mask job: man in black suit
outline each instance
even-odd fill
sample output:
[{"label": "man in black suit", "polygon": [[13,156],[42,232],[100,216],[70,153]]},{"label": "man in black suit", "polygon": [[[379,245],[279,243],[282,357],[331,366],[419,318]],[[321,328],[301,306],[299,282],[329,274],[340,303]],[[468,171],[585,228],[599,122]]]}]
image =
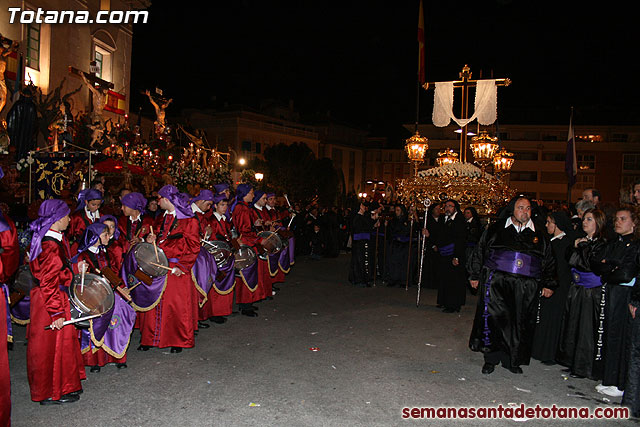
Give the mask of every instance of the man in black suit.
[{"label": "man in black suit", "polygon": [[436,247],[440,257],[438,277],[439,282],[438,293],[438,301],[444,308],[443,312],[448,313],[459,312],[461,306],[465,304],[466,290],[465,254],[466,248],[466,224],[458,202],[449,198],[444,204],[444,215],[441,215],[438,221],[441,225]]}]

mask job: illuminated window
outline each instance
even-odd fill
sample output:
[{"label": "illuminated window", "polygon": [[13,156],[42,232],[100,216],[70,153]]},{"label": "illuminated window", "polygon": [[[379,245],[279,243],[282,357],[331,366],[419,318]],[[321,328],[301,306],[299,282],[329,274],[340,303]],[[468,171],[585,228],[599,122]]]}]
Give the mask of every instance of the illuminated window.
[{"label": "illuminated window", "polygon": [[99,52],[95,51],[95,60],[97,69],[96,76],[100,78],[102,78],[103,60],[103,55]]},{"label": "illuminated window", "polygon": [[601,142],[604,140],[603,139],[602,135],[596,134],[587,134],[585,135],[576,135],[576,141],[579,142]]},{"label": "illuminated window", "polygon": [[595,168],[595,155],[591,154],[577,154],[577,165],[579,170],[594,170]]},{"label": "illuminated window", "polygon": [[27,24],[26,28],[27,32],[26,60],[26,66],[31,68],[35,70],[39,70],[40,50],[41,28],[40,24],[34,23],[30,24]]},{"label": "illuminated window", "polygon": [[110,51],[102,47],[97,44],[94,44],[94,54],[93,54],[97,69],[96,76],[106,81],[111,81],[112,77],[111,68],[112,56]]}]

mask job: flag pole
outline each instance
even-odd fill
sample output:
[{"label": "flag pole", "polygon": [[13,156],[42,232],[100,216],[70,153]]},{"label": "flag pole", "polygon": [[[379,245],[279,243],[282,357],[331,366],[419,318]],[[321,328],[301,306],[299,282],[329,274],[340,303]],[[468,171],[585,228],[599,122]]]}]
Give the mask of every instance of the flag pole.
[{"label": "flag pole", "polygon": [[573,185],[574,185],[577,174],[577,164],[575,145],[575,138],[573,128],[573,119],[574,109],[572,105],[571,109],[570,120],[568,135],[567,149],[565,163],[565,169],[567,176],[568,181],[567,188],[567,204],[569,205],[571,202],[571,194]]},{"label": "flag pole", "polygon": [[416,135],[418,131],[419,118],[420,96],[420,90],[422,86],[426,81],[425,74],[425,54],[424,50],[425,38],[424,17],[423,4],[422,0],[420,0],[419,7],[418,36],[417,34],[418,42],[418,67],[417,74],[416,97],[416,110],[415,131]]}]

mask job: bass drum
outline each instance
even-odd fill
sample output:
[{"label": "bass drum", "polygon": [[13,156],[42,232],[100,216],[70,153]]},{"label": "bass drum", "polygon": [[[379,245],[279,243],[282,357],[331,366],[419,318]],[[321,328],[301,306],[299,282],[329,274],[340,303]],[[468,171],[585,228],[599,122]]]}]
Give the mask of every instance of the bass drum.
[{"label": "bass drum", "polygon": [[247,245],[240,245],[239,249],[234,253],[235,261],[235,271],[238,272],[245,268],[250,267],[256,263],[256,257],[255,253],[251,247]]},{"label": "bass drum", "polygon": [[[94,274],[88,273],[84,275],[84,283],[82,283],[82,274],[75,275],[69,288],[70,311],[72,319],[94,315],[101,315],[111,310],[115,302],[115,298],[110,283],[104,278]],[[85,328],[89,328],[89,320],[76,323],[76,327]]]},{"label": "bass drum", "polygon": [[138,268],[144,273],[152,278],[166,275],[170,269],[168,269],[169,263],[164,251],[150,243],[140,242],[133,248],[134,252],[134,256],[138,265]]},{"label": "bass drum", "polygon": [[217,267],[220,268],[224,267],[234,255],[231,248],[229,244],[223,241],[210,241],[202,240],[202,246],[212,255],[215,260]]}]

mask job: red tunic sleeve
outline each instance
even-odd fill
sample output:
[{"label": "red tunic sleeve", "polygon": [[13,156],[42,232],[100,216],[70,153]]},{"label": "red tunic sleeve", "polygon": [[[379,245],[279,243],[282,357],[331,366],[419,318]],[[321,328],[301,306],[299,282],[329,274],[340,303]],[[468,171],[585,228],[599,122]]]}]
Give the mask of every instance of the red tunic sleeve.
[{"label": "red tunic sleeve", "polygon": [[4,218],[9,226],[9,229],[0,233],[0,247],[4,250],[0,255],[0,283],[6,283],[17,270],[19,262],[19,248],[16,227],[12,220],[5,216]]},{"label": "red tunic sleeve", "polygon": [[63,260],[66,256],[62,251],[60,246],[56,242],[50,241],[46,241],[42,243],[42,251],[38,257],[29,264],[34,277],[39,281],[39,287],[42,293],[46,310],[53,320],[65,317],[63,301],[62,300],[64,294],[58,291],[61,285],[67,287],[70,285],[73,277],[72,273],[64,264]]}]

